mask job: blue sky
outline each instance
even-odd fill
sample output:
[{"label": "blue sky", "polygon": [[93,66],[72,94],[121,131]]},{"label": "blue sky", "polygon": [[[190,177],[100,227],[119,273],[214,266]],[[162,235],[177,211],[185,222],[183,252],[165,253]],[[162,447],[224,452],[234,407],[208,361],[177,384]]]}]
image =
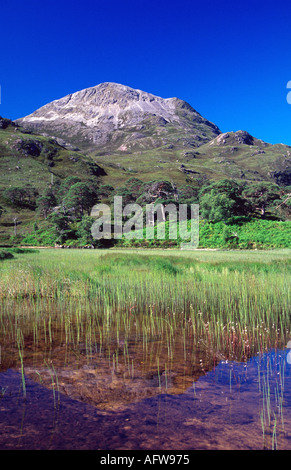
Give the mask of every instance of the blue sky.
[{"label": "blue sky", "polygon": [[152,93],[165,98],[175,96],[187,101],[206,118],[218,125],[223,132],[243,129],[270,143],[285,143],[291,146],[291,104],[287,103],[287,84],[291,79],[291,1],[177,0],[86,0],[75,2],[71,0],[15,0],[1,5],[1,23],[0,74],[1,94],[0,115],[13,119],[25,116],[45,104],[73,92],[107,81],[120,83]]}]

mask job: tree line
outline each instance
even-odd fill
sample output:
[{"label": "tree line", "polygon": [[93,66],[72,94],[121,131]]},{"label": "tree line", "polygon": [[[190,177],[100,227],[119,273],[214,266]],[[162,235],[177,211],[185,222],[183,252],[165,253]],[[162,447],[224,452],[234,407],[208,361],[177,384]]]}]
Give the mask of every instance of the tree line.
[{"label": "tree line", "polygon": [[[68,240],[77,240],[83,244],[94,244],[90,230],[93,220],[90,216],[91,208],[100,201],[112,204],[115,196],[122,196],[123,204],[136,203],[142,205],[154,203],[169,204],[186,204],[190,207],[192,203],[199,204],[200,218],[212,223],[227,222],[239,217],[244,221],[251,217],[266,219],[271,218],[278,220],[290,220],[291,212],[291,187],[283,187],[271,182],[261,181],[248,182],[225,179],[213,182],[207,181],[197,183],[191,179],[177,188],[176,184],[165,180],[159,180],[144,182],[137,178],[131,178],[122,186],[114,188],[110,185],[102,184],[96,177],[83,182],[78,176],[70,176],[59,182],[51,183],[42,195],[34,187],[10,187],[3,191],[2,198],[10,204],[22,208],[28,208],[35,211],[38,221],[46,221],[45,230],[49,230],[56,243],[64,243]],[[34,233],[41,231],[35,222]],[[0,206],[0,218],[4,210]]]}]

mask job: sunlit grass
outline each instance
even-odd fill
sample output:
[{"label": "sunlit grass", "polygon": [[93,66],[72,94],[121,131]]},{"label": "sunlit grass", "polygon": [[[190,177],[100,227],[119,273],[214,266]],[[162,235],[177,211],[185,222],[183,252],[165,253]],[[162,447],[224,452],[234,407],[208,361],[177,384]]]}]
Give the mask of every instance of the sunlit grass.
[{"label": "sunlit grass", "polygon": [[[26,396],[26,374],[28,369],[35,380],[52,389],[55,407],[60,402],[60,392],[65,376],[74,377],[77,370],[84,371],[84,364],[98,377],[106,376],[102,390],[106,395],[107,380],[133,381],[154,377],[157,392],[175,388],[176,394],[194,385],[195,380],[217,365],[221,360],[246,362],[252,356],[261,357],[265,351],[284,349],[290,337],[290,304],[291,252],[287,250],[267,252],[202,251],[184,252],[180,250],[55,250],[44,249],[36,253],[14,254],[14,258],[0,261],[0,368],[17,367],[20,373],[24,400]],[[262,430],[264,447],[277,448],[285,426],[283,409],[284,369],[280,369],[274,392],[270,379],[271,370],[258,368],[258,383],[260,394],[258,425]],[[101,399],[91,386],[84,384],[85,396],[99,404]],[[178,373],[181,380],[173,384],[171,377]]]},{"label": "sunlit grass", "polygon": [[38,343],[40,333],[50,345],[57,336],[67,343],[86,343],[88,350],[95,344],[104,347],[120,341],[125,345],[130,341],[142,341],[145,349],[152,338],[164,340],[170,359],[174,356],[175,345],[181,340],[193,344],[198,342],[214,354],[241,359],[253,353],[286,341],[290,331],[290,283],[291,261],[290,252],[253,253],[215,252],[190,252],[153,250],[149,252],[89,250],[43,250],[39,253],[3,261],[0,266],[1,331],[16,341],[17,331],[33,334],[34,344]]}]

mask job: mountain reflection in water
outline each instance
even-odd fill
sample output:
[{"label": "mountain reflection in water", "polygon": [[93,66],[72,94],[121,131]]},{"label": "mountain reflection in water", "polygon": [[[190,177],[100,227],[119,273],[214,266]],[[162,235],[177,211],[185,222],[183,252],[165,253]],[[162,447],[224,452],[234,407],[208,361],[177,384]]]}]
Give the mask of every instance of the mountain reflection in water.
[{"label": "mountain reflection in water", "polygon": [[196,381],[183,393],[173,395],[169,393],[158,394],[118,408],[104,410],[85,402],[70,397],[53,388],[49,389],[29,378],[25,378],[25,397],[23,393],[23,385],[21,373],[11,368],[0,374],[1,410],[0,435],[0,449],[81,450],[144,450],[239,449],[291,449],[291,380],[290,349],[272,351],[252,358],[244,363],[222,361],[210,371]]}]

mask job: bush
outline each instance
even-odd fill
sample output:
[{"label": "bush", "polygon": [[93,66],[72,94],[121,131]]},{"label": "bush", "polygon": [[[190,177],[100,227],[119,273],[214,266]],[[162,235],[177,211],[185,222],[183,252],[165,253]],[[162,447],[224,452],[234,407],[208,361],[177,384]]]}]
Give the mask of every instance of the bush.
[{"label": "bush", "polygon": [[26,254],[35,253],[39,253],[39,250],[34,249],[24,248],[14,247],[16,248],[10,248],[6,251],[8,251],[13,254]]},{"label": "bush", "polygon": [[[200,220],[199,237],[199,248],[236,249],[258,249],[291,248],[291,221],[278,221],[258,219],[249,220],[245,219],[243,223],[240,217],[238,220],[231,223],[219,222],[214,223]],[[144,238],[132,240],[123,239],[118,242],[118,246],[129,247],[135,246],[152,248],[157,247],[164,248],[179,247],[182,241],[178,236],[178,240],[170,240],[168,230],[168,222],[166,222],[166,240],[147,240],[144,232]]]},{"label": "bush", "polygon": [[45,230],[38,230],[28,235],[22,240],[22,244],[26,245],[37,246],[53,246],[57,243],[58,237],[58,236],[55,232],[54,228],[52,226],[52,228]]},{"label": "bush", "polygon": [[269,220],[255,219],[248,222],[235,224],[225,224],[221,222],[213,224],[201,221],[199,237],[199,246],[205,248],[229,248],[236,247],[241,249],[256,248],[268,249],[275,248],[291,248],[291,221],[275,221]]},{"label": "bush", "polygon": [[9,259],[14,258],[13,254],[10,252],[6,250],[0,250],[0,260]]}]

